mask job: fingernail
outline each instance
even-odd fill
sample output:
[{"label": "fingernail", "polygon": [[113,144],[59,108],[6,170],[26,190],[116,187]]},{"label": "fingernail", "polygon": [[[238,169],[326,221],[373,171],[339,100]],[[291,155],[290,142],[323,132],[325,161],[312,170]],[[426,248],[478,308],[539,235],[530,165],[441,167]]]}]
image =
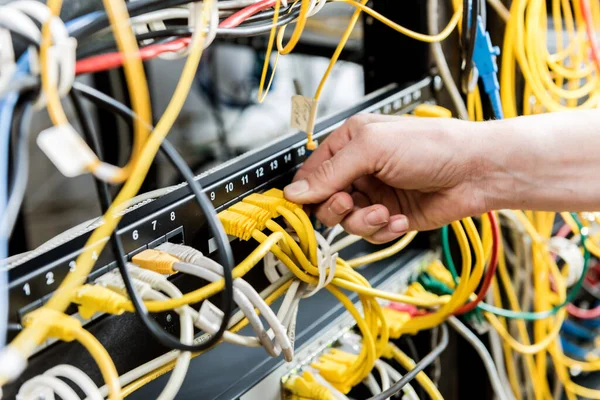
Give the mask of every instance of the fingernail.
[{"label": "fingernail", "polygon": [[285,187],[284,190],[285,195],[295,196],[300,195],[307,191],[308,191],[309,187],[308,181],[304,180],[299,180]]},{"label": "fingernail", "polygon": [[334,200],[330,207],[330,208],[334,213],[338,215],[342,215],[346,213],[352,207],[339,199],[335,199],[337,200]]},{"label": "fingernail", "polygon": [[381,210],[377,209],[376,209],[367,214],[366,219],[367,224],[371,225],[372,226],[383,225],[381,224],[387,223],[387,219],[385,215]]},{"label": "fingernail", "polygon": [[408,219],[404,216],[400,216],[389,223],[389,230],[395,233],[403,233],[407,231],[408,231]]}]

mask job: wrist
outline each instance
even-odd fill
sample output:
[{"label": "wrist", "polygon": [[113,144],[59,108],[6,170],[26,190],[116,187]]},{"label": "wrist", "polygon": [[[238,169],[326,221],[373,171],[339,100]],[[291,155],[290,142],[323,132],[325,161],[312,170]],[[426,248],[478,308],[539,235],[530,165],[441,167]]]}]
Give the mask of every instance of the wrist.
[{"label": "wrist", "polygon": [[472,147],[471,163],[473,192],[481,207],[477,214],[481,214],[492,210],[505,209],[521,209],[526,208],[528,193],[531,189],[531,176],[530,172],[538,162],[537,149],[532,137],[520,131],[517,119],[505,120],[471,123],[471,141],[476,144]]}]

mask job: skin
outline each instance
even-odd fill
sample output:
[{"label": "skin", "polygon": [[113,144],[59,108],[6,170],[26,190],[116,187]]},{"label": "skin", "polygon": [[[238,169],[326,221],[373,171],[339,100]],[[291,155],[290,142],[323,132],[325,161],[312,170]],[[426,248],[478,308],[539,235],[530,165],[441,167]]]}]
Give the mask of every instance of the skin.
[{"label": "skin", "polygon": [[595,110],[551,114],[477,123],[452,119],[438,119],[373,115],[356,115],[348,120],[319,145],[284,191],[286,199],[310,207],[320,221],[329,227],[340,223],[349,233],[359,235],[374,243],[384,243],[395,239],[410,230],[431,230],[465,217],[479,215],[491,210],[505,208],[544,211],[579,211],[600,209],[600,161],[597,156],[600,145],[600,113]]}]

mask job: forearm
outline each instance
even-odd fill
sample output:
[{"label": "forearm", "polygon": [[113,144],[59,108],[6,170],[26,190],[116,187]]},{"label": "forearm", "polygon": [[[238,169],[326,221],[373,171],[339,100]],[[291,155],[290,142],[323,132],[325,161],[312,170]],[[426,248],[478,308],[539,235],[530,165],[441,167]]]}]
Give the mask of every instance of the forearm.
[{"label": "forearm", "polygon": [[522,209],[546,211],[567,211],[600,210],[600,180],[598,176],[600,161],[600,110],[592,110],[550,114],[497,121],[482,124],[480,128],[473,129],[477,132],[479,143],[475,157],[477,170],[474,174],[475,187],[479,190],[486,208],[491,209]]}]

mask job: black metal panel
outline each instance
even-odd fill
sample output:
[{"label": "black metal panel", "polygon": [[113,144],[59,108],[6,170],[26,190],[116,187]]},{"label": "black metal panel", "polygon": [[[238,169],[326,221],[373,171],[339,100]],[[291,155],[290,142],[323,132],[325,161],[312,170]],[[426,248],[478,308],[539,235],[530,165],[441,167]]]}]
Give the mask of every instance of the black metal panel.
[{"label": "black metal panel", "polygon": [[[392,83],[402,86],[421,79],[428,74],[428,58],[429,51],[428,44],[412,39],[393,30],[364,13],[364,44],[363,48],[364,56],[363,62],[366,94]],[[372,0],[367,4],[381,14],[405,27],[417,32],[427,32],[426,17],[426,1],[406,1]]]}]

